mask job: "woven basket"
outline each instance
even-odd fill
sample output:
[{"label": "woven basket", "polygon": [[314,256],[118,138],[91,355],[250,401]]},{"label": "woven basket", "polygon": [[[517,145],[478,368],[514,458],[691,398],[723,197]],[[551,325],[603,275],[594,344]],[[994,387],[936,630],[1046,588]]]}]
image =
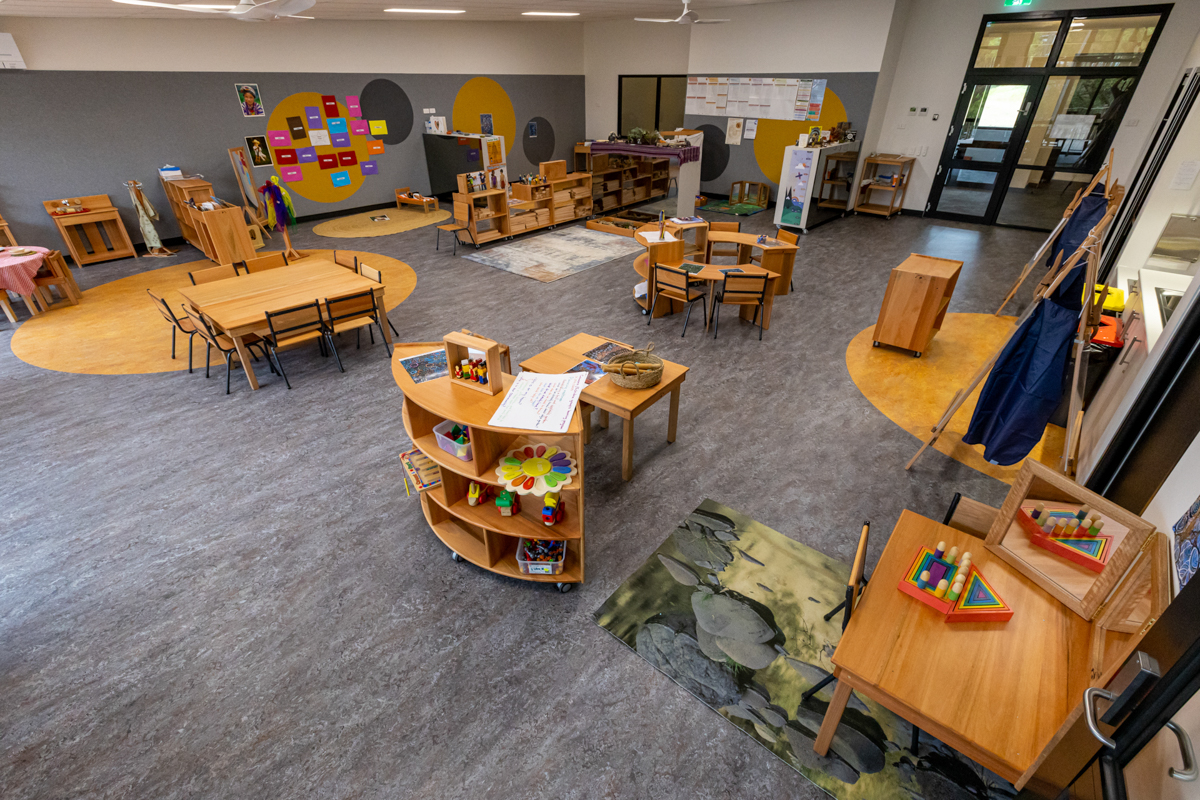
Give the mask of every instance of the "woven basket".
[{"label": "woven basket", "polygon": [[607,364],[619,364],[629,362],[654,363],[656,368],[634,375],[626,375],[616,372],[608,373],[611,381],[622,388],[635,389],[644,389],[656,385],[661,381],[663,373],[663,363],[662,359],[651,354],[654,346],[651,342],[646,348],[636,350],[631,353],[614,356],[608,360]]}]

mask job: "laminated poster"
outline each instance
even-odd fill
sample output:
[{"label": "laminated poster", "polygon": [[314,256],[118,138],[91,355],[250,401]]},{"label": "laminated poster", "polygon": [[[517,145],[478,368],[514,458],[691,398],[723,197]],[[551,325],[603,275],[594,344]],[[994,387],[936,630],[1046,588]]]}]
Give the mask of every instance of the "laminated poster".
[{"label": "laminated poster", "polygon": [[361,110],[359,100],[359,96],[346,96],[346,105],[349,116],[354,117],[361,117]]},{"label": "laminated poster", "polygon": [[528,138],[532,139],[537,137],[537,121],[530,121],[528,124]]},{"label": "laminated poster", "polygon": [[488,424],[492,426],[563,433],[567,431],[577,407],[579,396],[586,384],[588,373],[578,372],[561,375],[548,375],[522,371],[508,388],[503,400]]},{"label": "laminated poster", "polygon": [[261,96],[257,84],[236,84],[236,86],[241,103],[241,110],[244,117],[260,117],[266,115],[261,102]]},{"label": "laminated poster", "polygon": [[289,146],[292,140],[289,132],[285,130],[267,131],[267,136],[269,144],[273,146],[280,146],[284,147]]},{"label": "laminated poster", "polygon": [[330,133],[348,133],[348,127],[347,120],[342,117],[334,117],[327,120],[327,128]]},{"label": "laminated poster", "polygon": [[742,141],[744,120],[741,118],[729,118],[727,121],[725,143],[727,145],[740,145]]},{"label": "laminated poster", "polygon": [[369,123],[370,134],[377,136],[387,135],[388,129],[386,120],[371,120]]},{"label": "laminated poster", "polygon": [[743,138],[747,140],[753,140],[756,136],[758,120],[756,119],[749,119],[745,121]]},{"label": "laminated poster", "polygon": [[480,114],[481,133],[487,135],[491,135],[494,133],[493,124],[493,118],[492,114]]},{"label": "laminated poster", "polygon": [[383,154],[384,152],[384,145],[382,141],[367,141],[367,153],[372,155]]},{"label": "laminated poster", "polygon": [[339,147],[346,147],[350,146],[350,137],[348,133],[334,133],[331,137],[332,145]]},{"label": "laminated poster", "polygon": [[280,175],[283,182],[294,182],[303,180],[303,175],[302,168],[298,166],[286,166],[280,168]]},{"label": "laminated poster", "polygon": [[351,182],[350,176],[348,171],[343,170],[337,172],[331,173],[331,179],[333,186],[338,187],[348,186]]},{"label": "laminated poster", "polygon": [[372,160],[367,160],[360,163],[361,171],[363,175],[378,175],[378,168],[376,162]]},{"label": "laminated poster", "polygon": [[351,120],[349,124],[350,132],[353,135],[367,135],[369,132],[369,126],[367,122],[362,120]]},{"label": "laminated poster", "polygon": [[247,150],[251,157],[251,162],[255,168],[260,167],[272,166],[273,162],[268,145],[266,136],[251,136],[245,138]]},{"label": "laminated poster", "polygon": [[302,119],[297,116],[293,116],[286,119],[292,141],[298,141],[307,138],[307,134]]},{"label": "laminated poster", "polygon": [[310,129],[309,134],[309,141],[314,146],[327,146],[331,144],[331,140],[328,131],[317,129],[316,130]]},{"label": "laminated poster", "polygon": [[305,147],[297,148],[296,152],[298,161],[298,163],[317,163],[317,156],[315,147]]}]

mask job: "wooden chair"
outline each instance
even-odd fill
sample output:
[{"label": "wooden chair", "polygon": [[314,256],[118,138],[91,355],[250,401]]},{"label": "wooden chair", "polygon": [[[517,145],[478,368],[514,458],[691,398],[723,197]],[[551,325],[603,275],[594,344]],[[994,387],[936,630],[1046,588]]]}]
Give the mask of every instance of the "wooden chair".
[{"label": "wooden chair", "polygon": [[184,319],[177,318],[165,300],[147,288],[147,292],[162,316],[171,324],[172,342],[171,357],[173,361],[176,357],[176,330],[188,336],[189,362],[188,371],[190,375],[193,371],[192,352],[192,345],[195,335],[199,332],[192,321],[186,314]]},{"label": "wooden chair", "polygon": [[251,274],[281,267],[287,266],[288,262],[284,253],[277,251],[258,257],[244,260],[244,264],[248,274]]},{"label": "wooden chair", "polygon": [[81,298],[81,294],[60,251],[52,251],[44,257],[42,266],[32,280],[37,288],[33,296],[41,305],[44,312],[57,307],[63,302],[54,303],[49,288],[56,288],[66,303],[76,306]]},{"label": "wooden chair", "polygon": [[313,302],[266,314],[269,332],[264,340],[274,363],[274,367],[285,379],[285,383],[290,391],[290,384],[278,356],[279,349],[298,345],[308,341],[317,340],[319,344],[327,343],[332,351],[341,372],[345,371],[341,363],[332,339],[331,328],[326,325],[318,300]]},{"label": "wooden chair", "polygon": [[6,290],[0,289],[0,309],[2,309],[10,323],[16,324],[18,322],[13,308],[8,297],[8,293]]},{"label": "wooden chair", "polygon": [[379,312],[373,291],[366,291],[335,298],[330,298],[325,301],[328,325],[335,335],[351,329],[356,331],[356,349],[361,349],[361,329],[367,327],[372,345],[374,343],[373,332],[370,327],[372,323],[379,328],[389,355],[392,351],[383,334]]},{"label": "wooden chair", "polygon": [[[739,247],[735,244],[730,244],[728,247],[722,248],[717,245],[721,243],[714,243],[710,241],[707,246],[706,261],[710,264],[713,257],[728,257],[739,258]],[[709,231],[728,232],[740,232],[740,222],[709,222]]]},{"label": "wooden chair", "polygon": [[[794,245],[798,244],[799,234],[781,228],[778,229],[774,238],[786,243]],[[789,290],[794,292],[794,281],[789,280]],[[761,258],[752,256],[752,262],[759,263]]]},{"label": "wooden chair", "polygon": [[[381,285],[383,284],[381,272],[368,266],[364,263],[359,263],[359,274]],[[384,318],[388,320],[389,326],[394,336],[399,336],[398,332],[388,317],[386,310],[381,308],[380,310]]]},{"label": "wooden chair", "polygon": [[[688,307],[681,337],[686,335],[686,329],[693,304],[697,301],[705,302],[705,293],[701,284],[693,283],[690,273],[682,269],[655,262],[652,272],[654,291],[649,308],[647,325],[652,322],[657,301],[662,297],[686,303]],[[707,309],[705,315],[707,324]]]},{"label": "wooden chair", "polygon": [[978,538],[985,539],[999,510],[995,508],[963,496],[956,491],[943,520],[943,524]]},{"label": "wooden chair", "polygon": [[[0,218],[0,238],[4,241],[0,241],[0,246],[16,247],[18,245],[7,223],[1,215]],[[3,299],[7,302],[7,298]]]},{"label": "wooden chair", "polygon": [[220,280],[236,277],[239,274],[234,264],[224,264],[219,266],[203,269],[188,273],[193,285],[199,285]]},{"label": "wooden chair", "polygon": [[458,240],[458,232],[468,230],[468,227],[452,221],[445,224],[436,226],[435,250],[440,250],[440,233],[444,231],[451,234],[454,244],[452,255],[456,255],[456,251]]},{"label": "wooden chair", "polygon": [[[226,395],[230,394],[230,378],[233,358],[237,353],[236,346],[231,338],[217,332],[208,320],[189,306],[183,305],[184,311],[196,333],[200,335],[206,342],[206,380],[210,375],[210,367],[211,349],[215,348],[224,355],[226,363]],[[249,334],[243,337],[243,343],[249,348],[255,345],[261,346],[261,338],[254,334]]]},{"label": "wooden chair", "polygon": [[339,265],[345,267],[353,272],[358,273],[358,260],[356,256],[351,256],[345,253],[334,250],[334,262]]},{"label": "wooden chair", "polygon": [[727,274],[717,290],[714,300],[713,322],[714,326],[714,340],[719,332],[719,311],[722,304],[741,305],[756,305],[754,320],[759,324],[759,338],[761,342],[765,317],[765,302],[767,281],[771,278],[769,274],[747,275],[733,273]]}]

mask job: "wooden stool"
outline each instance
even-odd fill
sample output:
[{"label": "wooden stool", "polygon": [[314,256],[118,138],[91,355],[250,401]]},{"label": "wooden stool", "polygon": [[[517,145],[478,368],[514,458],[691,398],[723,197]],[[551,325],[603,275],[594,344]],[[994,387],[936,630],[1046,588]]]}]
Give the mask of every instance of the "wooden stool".
[{"label": "wooden stool", "polygon": [[[42,306],[44,312],[60,306],[65,302],[72,305],[77,305],[81,295],[68,266],[60,251],[52,251],[45,256],[42,270],[33,278],[37,289],[32,297]],[[63,300],[55,304],[49,291],[51,287],[57,288]]]},{"label": "wooden stool", "polygon": [[458,239],[458,232],[468,229],[464,226],[456,222],[452,222],[446,224],[437,226],[437,237],[435,250],[440,249],[440,232],[445,231],[452,234],[454,242],[454,248],[452,254],[456,256],[456,250]]},{"label": "wooden stool", "polygon": [[425,197],[415,198],[407,195],[411,194],[411,187],[402,187],[396,190],[396,199],[398,208],[403,208],[404,205],[422,205],[424,213],[429,213],[430,210],[439,210],[438,200],[434,197]]}]

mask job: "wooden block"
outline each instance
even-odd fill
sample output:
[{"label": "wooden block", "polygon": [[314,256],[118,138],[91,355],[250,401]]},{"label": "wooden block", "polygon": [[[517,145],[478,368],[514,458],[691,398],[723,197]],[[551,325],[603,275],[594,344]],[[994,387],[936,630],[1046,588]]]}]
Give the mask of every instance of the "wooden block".
[{"label": "wooden block", "polygon": [[1004,601],[978,570],[973,565],[968,573],[961,593],[948,613],[945,621],[949,623],[966,622],[1002,622],[1011,619],[1013,611]]}]

